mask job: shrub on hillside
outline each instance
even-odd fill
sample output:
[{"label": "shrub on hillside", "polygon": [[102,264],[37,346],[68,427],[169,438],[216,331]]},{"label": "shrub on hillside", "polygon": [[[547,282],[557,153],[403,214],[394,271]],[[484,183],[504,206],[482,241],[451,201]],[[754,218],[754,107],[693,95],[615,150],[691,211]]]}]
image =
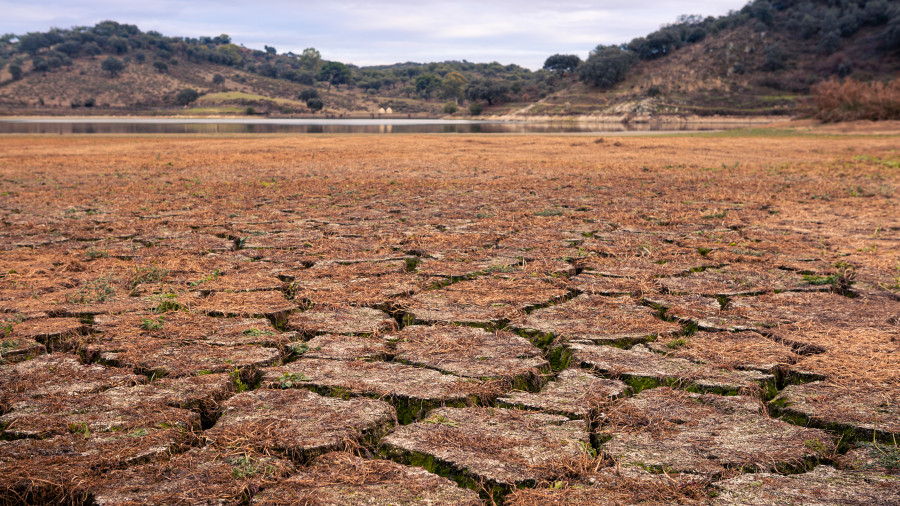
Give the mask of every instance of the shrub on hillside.
[{"label": "shrub on hillside", "polygon": [[39,56],[35,56],[32,61],[32,72],[46,72],[50,70],[50,67],[45,58]]},{"label": "shrub on hillside", "polygon": [[319,98],[312,98],[308,100],[307,99],[306,104],[309,109],[313,111],[321,111],[324,107],[324,102]]},{"label": "shrub on hillside", "polygon": [[109,56],[102,62],[101,67],[103,71],[109,72],[110,76],[113,77],[117,76],[121,71],[125,69],[126,65],[123,61],[113,56]]},{"label": "shrub on hillside", "polygon": [[15,64],[10,64],[8,68],[9,71],[13,80],[17,80],[21,78],[23,74],[23,70],[19,65]]},{"label": "shrub on hillside", "polygon": [[76,99],[71,101],[70,104],[71,108],[86,107],[90,108],[95,106],[96,102],[95,98],[91,97],[87,97],[83,101]]},{"label": "shrub on hillside", "polygon": [[298,96],[299,99],[303,101],[308,101],[314,98],[319,98],[319,91],[314,88],[309,88],[302,90]]},{"label": "shrub on hillside", "polygon": [[469,83],[465,89],[465,97],[472,101],[478,101],[482,100],[486,101],[488,105],[505,102],[511,89],[510,85],[505,81],[494,79],[481,79]]},{"label": "shrub on hillside", "polygon": [[175,99],[177,104],[183,106],[187,105],[193,102],[199,98],[199,92],[191,88],[186,88],[179,91]]},{"label": "shrub on hillside", "polygon": [[764,50],[765,60],[761,67],[762,71],[772,72],[784,69],[786,65],[786,61],[787,57],[786,53],[782,50],[781,46],[776,43],[767,46]]},{"label": "shrub on hillside", "polygon": [[813,86],[811,100],[815,117],[826,122],[861,120],[900,120],[900,80],[894,80],[888,83],[876,82],[861,82],[850,79],[840,81],[832,79]]}]

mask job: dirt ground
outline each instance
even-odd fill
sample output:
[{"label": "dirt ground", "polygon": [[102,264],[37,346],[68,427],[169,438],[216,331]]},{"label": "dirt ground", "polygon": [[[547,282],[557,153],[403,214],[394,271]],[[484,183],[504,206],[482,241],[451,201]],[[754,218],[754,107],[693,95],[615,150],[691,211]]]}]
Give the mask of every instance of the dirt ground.
[{"label": "dirt ground", "polygon": [[900,502],[900,135],[898,125],[863,123],[823,128],[808,124],[729,132],[663,136],[532,135],[160,136],[3,136],[0,146],[0,504],[43,503],[88,504],[422,504],[614,504],[806,502],[888,504]]}]

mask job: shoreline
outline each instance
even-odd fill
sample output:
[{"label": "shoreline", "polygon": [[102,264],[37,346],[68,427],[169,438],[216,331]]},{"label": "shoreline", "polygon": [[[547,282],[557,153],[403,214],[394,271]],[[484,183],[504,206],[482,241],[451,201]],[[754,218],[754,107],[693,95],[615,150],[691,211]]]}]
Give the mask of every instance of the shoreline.
[{"label": "shoreline", "polygon": [[464,121],[537,124],[599,124],[644,125],[660,124],[666,125],[712,124],[733,125],[737,124],[758,125],[802,121],[802,118],[777,116],[630,116],[622,115],[537,116],[500,115],[494,116],[445,116],[382,114],[302,115],[164,115],[128,113],[124,114],[99,114],[93,115],[71,114],[20,114],[0,115],[0,121],[30,121],[53,120],[58,121],[111,120],[244,120],[265,121],[292,120],[329,121],[352,120],[397,120]]},{"label": "shoreline", "polygon": [[538,124],[607,124],[630,125],[686,125],[690,124],[755,125],[798,120],[801,116],[761,114],[757,115],[703,115],[680,113],[657,114],[613,111],[595,111],[588,114],[529,114],[527,110],[485,111],[484,115],[470,115],[466,109],[451,115],[422,112],[416,113],[380,113],[373,111],[324,110],[318,113],[272,113],[246,114],[242,112],[228,113],[182,109],[83,108],[76,109],[49,107],[31,108],[7,107],[0,109],[0,120],[79,119],[154,119],[169,120],[173,119],[281,120],[419,120],[479,121]]}]

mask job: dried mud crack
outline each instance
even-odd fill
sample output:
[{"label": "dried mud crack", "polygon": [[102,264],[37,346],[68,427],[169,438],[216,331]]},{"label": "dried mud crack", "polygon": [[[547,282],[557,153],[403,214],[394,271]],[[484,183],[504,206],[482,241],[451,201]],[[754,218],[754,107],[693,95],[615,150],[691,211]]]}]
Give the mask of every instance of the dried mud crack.
[{"label": "dried mud crack", "polygon": [[107,137],[5,137],[0,179],[0,504],[518,504],[895,504],[900,483],[900,252],[898,136],[786,134],[773,131],[686,137],[623,137],[611,144],[559,136]]}]

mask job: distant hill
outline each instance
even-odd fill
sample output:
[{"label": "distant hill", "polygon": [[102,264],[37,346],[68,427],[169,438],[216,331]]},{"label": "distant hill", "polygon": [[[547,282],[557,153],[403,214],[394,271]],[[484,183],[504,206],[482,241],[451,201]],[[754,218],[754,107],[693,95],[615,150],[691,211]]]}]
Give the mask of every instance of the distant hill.
[{"label": "distant hill", "polygon": [[[790,114],[797,112],[798,100],[807,97],[813,85],[829,79],[847,77],[862,81],[894,79],[900,71],[900,4],[883,0],[865,1],[832,0],[827,1],[755,0],[739,11],[718,18],[685,16],[676,23],[617,47],[598,47],[568,80],[569,84],[529,108],[524,114],[589,114],[599,112],[623,116],[663,114],[732,115]],[[601,98],[602,104],[598,104],[598,81],[603,81]],[[616,61],[626,69],[614,73]]]},{"label": "distant hill", "polygon": [[[90,113],[95,110],[186,112],[200,114],[245,112],[249,106],[257,113],[278,114],[314,113],[319,109],[316,100],[330,113],[371,112],[389,108],[396,113],[441,114],[470,97],[492,103],[508,99],[527,100],[539,98],[536,82],[540,74],[516,65],[478,64],[462,61],[421,64],[412,63],[362,68],[323,59],[313,47],[299,54],[281,53],[267,45],[265,52],[234,45],[228,35],[194,38],[167,37],[155,32],[143,32],[134,26],[107,20],[94,26],[19,35],[7,35],[0,39],[0,106],[8,112]],[[185,104],[178,92],[191,88],[200,94],[198,99]]]},{"label": "distant hill", "polygon": [[388,109],[402,115],[487,114],[523,117],[544,116],[604,115],[624,119],[662,115],[736,115],[793,114],[815,84],[834,77],[868,81],[893,79],[900,70],[900,4],[883,0],[753,1],[740,10],[721,17],[684,16],[655,32],[617,46],[597,46],[585,62],[571,55],[553,55],[543,70],[533,71],[514,65],[460,61],[358,67],[324,59],[311,47],[300,54],[282,53],[267,45],[262,52],[235,45],[227,34],[195,38],[169,37],[111,20],[88,26],[0,37],[0,114],[91,114],[95,113],[308,115],[313,114],[369,114]]}]

